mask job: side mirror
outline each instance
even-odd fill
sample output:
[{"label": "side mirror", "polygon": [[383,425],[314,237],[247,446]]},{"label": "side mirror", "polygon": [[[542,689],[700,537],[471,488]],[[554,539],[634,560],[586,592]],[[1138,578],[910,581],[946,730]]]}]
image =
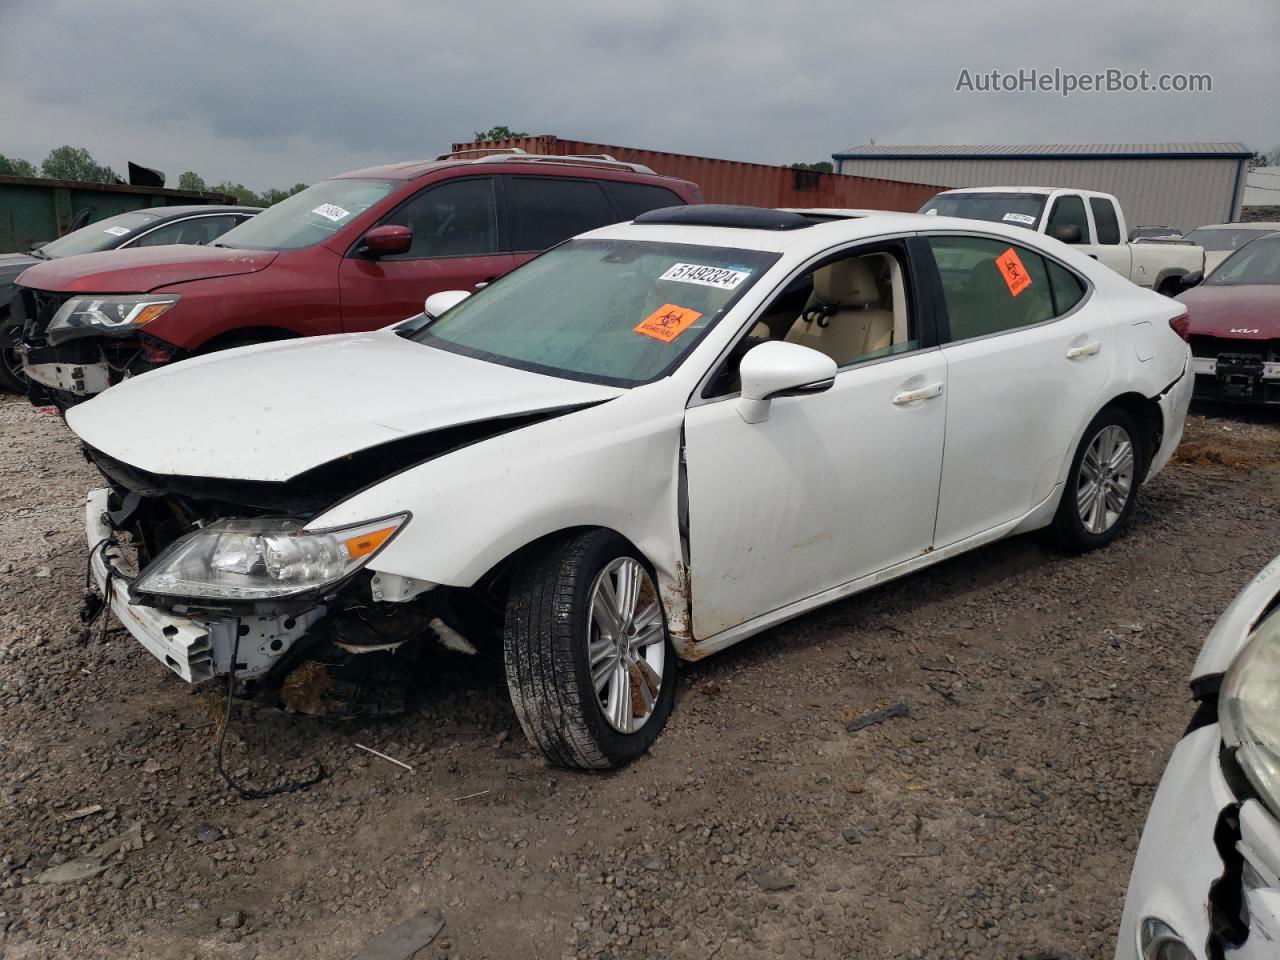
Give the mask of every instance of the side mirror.
[{"label": "side mirror", "polygon": [[1204,280],[1204,273],[1200,270],[1196,270],[1183,275],[1180,279],[1179,282],[1182,289],[1189,289],[1198,285]]},{"label": "side mirror", "polygon": [[1068,224],[1054,227],[1048,231],[1051,237],[1067,244],[1080,244],[1083,239],[1083,234],[1079,226],[1075,224]]},{"label": "side mirror", "polygon": [[768,419],[772,398],[822,392],[832,387],[837,371],[836,363],[829,356],[807,347],[780,341],[771,341],[753,348],[746,353],[740,364],[741,395],[735,406],[746,423],[757,423]]},{"label": "side mirror", "polygon": [[365,233],[361,240],[360,253],[374,259],[384,256],[396,255],[408,252],[412,244],[413,232],[410,228],[399,225],[386,224],[374,227]]},{"label": "side mirror", "polygon": [[458,290],[451,290],[438,292],[428,297],[424,303],[424,312],[426,316],[433,319],[439,316],[469,296],[469,292]]}]

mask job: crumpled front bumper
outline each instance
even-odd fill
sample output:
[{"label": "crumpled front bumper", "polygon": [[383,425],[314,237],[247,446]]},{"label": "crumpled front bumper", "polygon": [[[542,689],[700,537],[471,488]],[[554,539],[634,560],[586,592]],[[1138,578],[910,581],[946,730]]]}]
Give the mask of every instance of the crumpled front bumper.
[{"label": "crumpled front bumper", "polygon": [[[1141,960],[1139,934],[1145,919],[1157,919],[1176,932],[1198,960],[1210,960],[1211,917],[1210,892],[1215,882],[1231,885],[1244,896],[1248,921],[1248,936],[1241,945],[1219,940],[1220,956],[1234,960],[1276,960],[1280,948],[1280,823],[1255,799],[1240,801],[1233,793],[1222,772],[1220,760],[1221,734],[1216,722],[1187,734],[1176,746],[1162,778],[1143,831],[1127,893],[1115,955],[1116,960]],[[1214,839],[1221,816],[1239,804],[1240,830],[1233,847],[1243,858],[1242,868],[1229,869]]]},{"label": "crumpled front bumper", "polygon": [[91,552],[89,572],[110,610],[141,645],[186,682],[196,683],[231,673],[233,650],[239,633],[236,676],[242,679],[254,679],[267,673],[327,610],[323,605],[293,616],[249,616],[205,619],[188,617],[129,602],[128,578],[118,575],[108,576],[108,563],[118,568],[123,559],[120,549],[111,543],[114,532],[109,521],[110,490],[103,488],[91,491],[86,498],[86,535]]}]

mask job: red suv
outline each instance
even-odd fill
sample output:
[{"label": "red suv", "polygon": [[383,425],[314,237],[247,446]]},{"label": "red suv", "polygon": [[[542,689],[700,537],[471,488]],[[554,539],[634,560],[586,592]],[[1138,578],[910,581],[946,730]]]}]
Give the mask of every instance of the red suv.
[{"label": "red suv", "polygon": [[282,338],[370,330],[421,312],[424,299],[437,291],[478,288],[570,236],[660,207],[703,202],[696,184],[656,175],[646,167],[602,157],[558,157],[503,153],[470,158],[456,156],[363,169],[315,184],[226,233],[210,246],[170,246],[78,256],[34,265],[19,276],[14,306],[22,327],[21,351],[33,402],[66,407],[127,377],[197,353]]}]

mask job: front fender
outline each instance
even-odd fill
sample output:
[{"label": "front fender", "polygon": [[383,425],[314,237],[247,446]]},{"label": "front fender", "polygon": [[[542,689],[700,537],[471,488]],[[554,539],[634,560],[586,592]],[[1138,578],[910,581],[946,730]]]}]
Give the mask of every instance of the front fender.
[{"label": "front fender", "polygon": [[531,542],[568,528],[587,526],[610,528],[630,540],[651,561],[668,593],[683,581],[677,513],[678,466],[683,410],[673,404],[663,413],[650,388],[639,388],[612,401],[503,434],[453,452],[394,475],[349,498],[313,520],[310,526],[321,529],[411,510],[414,518],[370,565],[372,570],[460,587],[472,587],[487,571]]}]

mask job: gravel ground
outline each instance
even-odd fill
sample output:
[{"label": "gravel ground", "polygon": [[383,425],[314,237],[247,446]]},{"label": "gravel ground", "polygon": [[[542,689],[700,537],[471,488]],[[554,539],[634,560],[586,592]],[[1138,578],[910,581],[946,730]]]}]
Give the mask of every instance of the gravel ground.
[{"label": "gravel ground", "polygon": [[[421,957],[910,957],[1089,958],[1109,956],[1136,839],[1165,759],[1191,712],[1185,679],[1206,629],[1235,593],[1280,547],[1280,420],[1221,411],[1191,418],[1183,457],[1146,488],[1130,532],[1106,551],[1066,558],[1027,536],[995,545],[802,618],[684,671],[672,722],[649,756],[616,775],[579,775],[545,768],[515,725],[494,659],[440,653],[428,661],[420,707],[401,720],[340,725],[239,706],[228,739],[229,767],[259,786],[306,774],[319,760],[331,776],[309,791],[261,801],[238,801],[216,777],[211,759],[221,691],[192,691],[153,661],[121,628],[81,646],[77,618],[85,572],[80,497],[95,478],[61,423],[9,398],[0,407],[0,956],[19,958],[350,958],[379,933],[424,909],[442,911],[447,925]],[[34,877],[132,829],[142,827],[97,877],[51,886]],[[910,713],[849,733],[848,721],[900,702]],[[412,774],[355,748],[361,742],[414,766]]]}]

